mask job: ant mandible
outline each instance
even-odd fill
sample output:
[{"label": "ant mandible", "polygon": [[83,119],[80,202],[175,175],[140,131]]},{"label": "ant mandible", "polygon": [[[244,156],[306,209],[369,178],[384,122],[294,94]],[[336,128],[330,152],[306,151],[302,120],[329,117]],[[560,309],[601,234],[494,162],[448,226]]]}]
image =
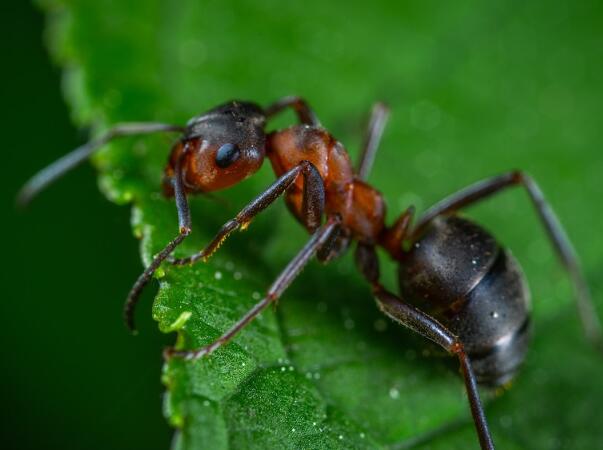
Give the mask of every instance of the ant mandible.
[{"label": "ant mandible", "polygon": [[[230,101],[190,120],[185,127],[156,123],[132,123],[119,125],[60,159],[31,178],[18,195],[19,202],[25,204],[50,183],[86,159],[107,142],[122,136],[178,131],[183,134],[172,148],[163,183],[164,194],[175,197],[180,232],[154,259],[133,285],[125,303],[124,314],[127,327],[134,331],[134,309],[143,288],[163,261],[176,265],[191,264],[209,258],[233,231],[246,228],[254,217],[283,195],[290,210],[311,235],[310,239],[273,282],[264,297],[216,341],[204,347],[191,350],[166,350],[166,356],[196,359],[209,354],[225,344],[269,305],[277,300],[314,255],[324,263],[344,254],[352,241],[356,241],[355,259],[359,270],[370,284],[378,306],[386,315],[434,342],[459,359],[472,414],[482,450],[494,448],[476,384],[499,386],[508,382],[516,373],[525,356],[530,336],[529,292],[519,265],[509,251],[501,247],[490,233],[471,221],[456,215],[457,211],[510,187],[520,186],[525,189],[574,287],[577,307],[587,338],[600,349],[603,342],[601,330],[577,256],[563,229],[535,181],[523,171],[513,171],[478,182],[446,198],[430,208],[412,225],[414,209],[410,206],[391,227],[385,225],[385,204],[381,194],[366,182],[389,112],[385,104],[377,103],[373,108],[358,166],[355,171],[345,148],[320,123],[312,109],[300,97],[286,97],[265,108],[247,101]],[[209,244],[196,254],[183,258],[172,257],[172,251],[192,232],[187,194],[211,192],[229,187],[254,174],[261,166],[266,155],[278,179],[223,226]],[[380,282],[376,246],[382,247],[399,265],[400,295],[390,292]],[[267,121],[288,107],[295,112],[300,123],[286,129],[265,133]]]}]

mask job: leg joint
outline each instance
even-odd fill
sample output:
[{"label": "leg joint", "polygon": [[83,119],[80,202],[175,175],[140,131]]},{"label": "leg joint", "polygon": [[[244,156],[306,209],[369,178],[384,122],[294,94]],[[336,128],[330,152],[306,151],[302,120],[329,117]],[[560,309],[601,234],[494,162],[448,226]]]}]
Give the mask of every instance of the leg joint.
[{"label": "leg joint", "polygon": [[514,183],[517,184],[524,184],[526,181],[531,179],[531,176],[524,171],[516,169],[511,172],[511,176]]},{"label": "leg joint", "polygon": [[464,347],[462,343],[458,340],[453,342],[449,349],[450,353],[457,355],[464,355],[465,353]]}]

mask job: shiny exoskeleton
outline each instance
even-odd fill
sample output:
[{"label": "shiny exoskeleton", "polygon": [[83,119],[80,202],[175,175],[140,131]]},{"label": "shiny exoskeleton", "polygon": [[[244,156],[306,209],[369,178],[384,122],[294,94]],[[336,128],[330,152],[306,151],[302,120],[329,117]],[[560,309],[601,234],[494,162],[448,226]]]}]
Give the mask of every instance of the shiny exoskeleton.
[{"label": "shiny exoskeleton", "polygon": [[461,340],[470,358],[478,383],[494,386],[502,385],[510,380],[523,361],[528,345],[530,330],[530,295],[521,268],[509,250],[502,248],[488,232],[469,220],[454,215],[435,219],[431,222],[423,235],[412,244],[408,253],[404,255],[399,268],[400,289],[404,296],[416,306],[424,309],[443,324]]},{"label": "shiny exoskeleton", "polygon": [[[324,128],[306,102],[298,97],[286,97],[264,108],[252,102],[230,101],[192,119],[184,126],[149,123],[132,123],[115,126],[99,138],[82,146],[35,175],[25,186],[18,197],[23,204],[54,180],[83,161],[108,141],[121,136],[162,132],[180,132],[181,136],[172,148],[163,182],[164,193],[175,198],[179,221],[179,233],[153,260],[133,286],[125,305],[125,322],[133,330],[134,308],[142,290],[163,261],[178,265],[207,260],[233,231],[246,228],[255,216],[283,195],[290,210],[312,236],[307,243],[278,276],[258,303],[218,339],[201,348],[189,350],[167,349],[165,356],[195,359],[208,355],[226,343],[268,306],[279,298],[313,256],[324,262],[334,259],[356,241],[355,258],[360,272],[371,285],[378,307],[391,318],[431,340],[459,359],[473,417],[482,450],[494,448],[476,385],[501,386],[513,377],[525,357],[531,328],[529,292],[519,265],[508,249],[502,247],[488,231],[456,213],[461,209],[511,186],[522,186],[528,194],[555,250],[573,282],[578,310],[587,336],[595,346],[601,348],[601,329],[576,255],[561,226],[534,180],[523,172],[513,171],[481,181],[446,198],[429,209],[412,225],[414,210],[411,206],[390,226],[385,224],[386,208],[382,195],[366,182],[388,114],[386,106],[378,102],[373,109],[358,166],[354,168],[343,145]],[[267,156],[278,179],[224,225],[206,247],[197,253],[184,258],[174,258],[171,253],[192,231],[187,195],[225,189],[254,174],[261,166]],[[376,250],[382,247],[399,265],[400,295],[390,292],[381,283]],[[299,123],[283,130],[266,131],[268,121],[287,107],[296,113]]]}]

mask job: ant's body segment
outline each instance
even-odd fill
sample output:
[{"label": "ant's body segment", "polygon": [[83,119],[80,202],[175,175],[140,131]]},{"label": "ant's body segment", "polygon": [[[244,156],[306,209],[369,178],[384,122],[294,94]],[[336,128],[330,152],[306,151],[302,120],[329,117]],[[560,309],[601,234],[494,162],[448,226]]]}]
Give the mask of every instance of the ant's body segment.
[{"label": "ant's body segment", "polygon": [[[578,310],[587,336],[594,345],[602,347],[601,329],[576,255],[562,228],[534,180],[522,172],[514,171],[479,182],[448,197],[425,212],[413,226],[413,207],[408,208],[391,227],[385,224],[385,203],[380,193],[365,183],[388,115],[387,107],[379,103],[374,106],[358,168],[354,169],[346,150],[320,123],[305,101],[297,97],[286,97],[264,109],[251,102],[231,101],[193,119],[184,127],[153,123],[127,124],[115,127],[100,138],[84,145],[34,176],[21,191],[19,201],[25,204],[45,186],[84,160],[108,141],[119,136],[174,131],[183,133],[171,151],[163,183],[164,194],[175,197],[179,222],[179,233],[154,259],[133,286],[125,304],[125,319],[129,328],[134,330],[133,313],[140,293],[162,261],[180,265],[207,259],[234,230],[246,228],[255,216],[283,195],[290,210],[312,236],[308,242],[277,277],[262,300],[218,339],[208,346],[191,350],[166,350],[166,356],[194,359],[207,355],[226,343],[269,305],[278,299],[312,257],[327,262],[343,253],[353,241],[357,242],[355,257],[360,272],[371,285],[378,307],[388,316],[431,340],[459,359],[473,417],[482,449],[494,449],[476,384],[498,386],[508,382],[517,371],[525,356],[530,334],[529,293],[520,267],[509,251],[501,247],[492,235],[473,222],[455,215],[457,211],[509,187],[520,186],[525,188],[555,249],[572,280]],[[196,254],[183,258],[173,258],[172,251],[191,233],[191,221],[187,198],[189,194],[215,191],[229,187],[254,174],[260,167],[267,156],[278,179],[224,225],[210,243]],[[382,247],[399,265],[400,296],[388,291],[380,282],[376,247]],[[267,121],[286,108],[292,108],[301,122],[286,129],[265,133]]]}]

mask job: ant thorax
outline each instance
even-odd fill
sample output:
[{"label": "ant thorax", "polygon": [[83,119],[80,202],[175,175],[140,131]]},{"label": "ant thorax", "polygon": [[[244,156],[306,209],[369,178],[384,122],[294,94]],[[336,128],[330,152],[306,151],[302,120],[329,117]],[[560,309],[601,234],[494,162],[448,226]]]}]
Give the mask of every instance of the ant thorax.
[{"label": "ant thorax", "polygon": [[[344,146],[322,127],[303,125],[297,125],[269,134],[267,138],[267,155],[277,176],[281,175],[305,160],[313,164],[321,175],[325,190],[325,210],[327,214],[339,214],[342,218],[342,225],[353,238],[376,243],[384,226],[385,210],[385,203],[380,193],[369,185],[357,179],[349,156]],[[303,180],[300,176],[286,194],[287,205],[300,222],[303,214]]]}]

